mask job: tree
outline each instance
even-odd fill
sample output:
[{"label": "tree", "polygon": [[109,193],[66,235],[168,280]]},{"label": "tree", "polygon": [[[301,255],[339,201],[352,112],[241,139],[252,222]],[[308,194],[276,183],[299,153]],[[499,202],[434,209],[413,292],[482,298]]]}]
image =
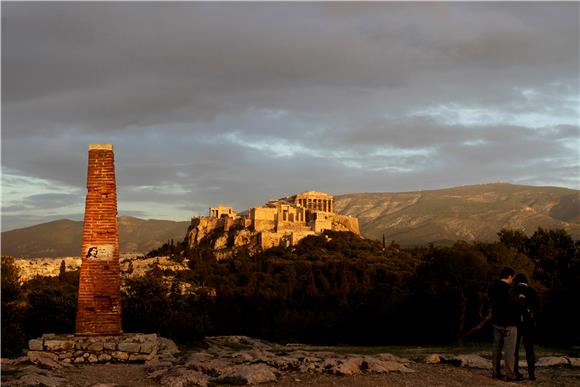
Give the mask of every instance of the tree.
[{"label": "tree", "polygon": [[[489,283],[489,267],[486,257],[470,245],[466,243],[456,243],[452,248],[442,247],[434,247],[432,252],[418,268],[413,281],[414,295],[413,299],[416,316],[415,321],[419,322],[418,330],[425,335],[424,340],[431,340],[435,339],[445,341],[456,339],[464,339],[476,332],[472,328],[485,325],[491,316],[484,313],[482,308]],[[429,320],[427,325],[425,320],[427,315]]]},{"label": "tree", "polygon": [[59,278],[62,282],[65,278],[66,272],[66,269],[65,260],[62,260],[60,265],[59,272]]},{"label": "tree", "polygon": [[17,266],[13,257],[1,257],[1,291],[0,295],[3,302],[12,302],[18,299],[21,293],[20,279],[19,270]]},{"label": "tree", "polygon": [[23,326],[24,322],[24,309],[21,303],[22,292],[19,280],[19,271],[13,257],[1,257],[1,291],[0,295],[1,301],[1,357],[11,357],[19,355],[25,347],[25,334]]},{"label": "tree", "polygon": [[521,230],[515,230],[503,228],[497,233],[500,242],[509,247],[515,250],[520,253],[526,253],[528,242],[528,238],[525,233]]}]

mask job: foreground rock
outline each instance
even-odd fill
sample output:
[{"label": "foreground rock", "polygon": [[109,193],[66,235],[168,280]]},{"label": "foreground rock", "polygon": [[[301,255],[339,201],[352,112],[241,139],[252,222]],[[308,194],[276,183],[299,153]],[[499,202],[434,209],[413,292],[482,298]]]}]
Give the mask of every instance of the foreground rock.
[{"label": "foreground rock", "polygon": [[207,348],[189,354],[180,358],[152,361],[147,363],[148,376],[166,386],[179,386],[192,385],[205,386],[211,383],[224,384],[251,385],[277,381],[282,375],[292,372],[346,376],[365,374],[379,374],[391,372],[409,373],[414,371],[408,367],[411,361],[387,353],[372,356],[350,355],[341,355],[329,352],[314,352],[295,350],[288,346],[279,345],[243,336],[220,336],[206,338]]},{"label": "foreground rock", "polygon": [[[116,386],[139,387],[161,385],[167,386],[254,385],[258,384],[292,386],[308,381],[305,386],[356,385],[366,386],[387,385],[415,385],[417,381],[431,377],[434,385],[443,385],[457,377],[467,380],[472,376],[478,378],[481,383],[475,385],[496,385],[490,378],[491,360],[475,354],[452,355],[446,354],[433,354],[425,357],[425,365],[387,353],[371,355],[339,354],[332,352],[310,351],[301,346],[275,344],[242,336],[208,337],[204,347],[193,351],[181,352],[171,340],[158,337],[156,358],[137,365],[122,363],[76,365],[48,357],[31,355],[15,359],[1,359],[2,386],[85,386],[95,387]],[[539,357],[537,364],[540,373],[565,377],[567,381],[578,381],[580,359],[563,356]],[[551,386],[549,379],[539,387]],[[577,385],[566,382],[561,386]],[[525,361],[520,365],[525,368]]]},{"label": "foreground rock", "polygon": [[[452,355],[436,354],[431,354],[425,357],[425,364],[446,364],[470,368],[490,370],[492,369],[491,360],[475,354]],[[536,360],[536,367],[554,367],[561,366],[573,368],[580,368],[580,358],[564,356],[548,356],[544,357],[541,357]],[[525,360],[520,360],[519,367],[522,368],[527,368],[527,362]]]}]

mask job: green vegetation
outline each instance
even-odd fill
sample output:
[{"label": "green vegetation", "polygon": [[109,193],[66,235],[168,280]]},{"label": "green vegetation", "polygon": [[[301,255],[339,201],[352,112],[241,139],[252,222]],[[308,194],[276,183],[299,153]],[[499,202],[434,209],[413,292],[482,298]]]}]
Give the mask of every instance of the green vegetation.
[{"label": "green vegetation", "polygon": [[[580,312],[577,307],[580,290],[580,241],[575,241],[564,230],[547,230],[539,228],[531,237],[514,230],[500,230],[498,243],[458,242],[448,247],[432,246],[402,248],[395,243],[387,244],[360,238],[351,233],[326,231],[323,235],[306,237],[296,247],[276,247],[252,257],[241,251],[232,259],[216,261],[212,254],[202,251],[192,251],[189,260],[190,270],[176,273],[163,273],[157,267],[142,277],[127,280],[122,299],[124,331],[155,332],[172,338],[182,344],[194,344],[207,335],[246,335],[284,343],[298,342],[320,345],[377,346],[397,345],[408,349],[461,344],[460,348],[491,342],[487,289],[504,266],[510,266],[532,279],[531,285],[538,291],[543,305],[538,318],[538,341],[541,345],[571,348],[580,344]],[[78,273],[65,273],[53,278],[37,278],[20,286],[13,260],[2,258],[2,356],[13,356],[24,346],[25,340],[44,332],[73,332]]]},{"label": "green vegetation", "polygon": [[59,277],[36,277],[22,285],[19,281],[18,269],[12,257],[2,257],[2,312],[2,357],[19,355],[26,346],[27,340],[43,333],[69,333],[74,331],[78,285],[78,271],[60,273]]},{"label": "green vegetation", "polygon": [[572,307],[580,279],[579,245],[564,230],[539,230],[530,237],[522,236],[527,250],[518,249],[504,237],[509,230],[499,232],[501,240],[494,243],[458,242],[449,247],[432,246],[403,249],[394,243],[384,247],[378,242],[359,238],[349,233],[327,232],[322,236],[305,238],[299,245],[289,248],[273,248],[251,258],[240,252],[234,259],[216,262],[208,251],[191,251],[190,272],[182,273],[181,280],[203,285],[216,290],[217,295],[209,311],[213,334],[244,334],[282,342],[294,341],[321,344],[348,343],[358,345],[415,344],[446,344],[475,340],[486,341],[490,334],[490,313],[486,290],[504,266],[509,266],[533,279],[532,284],[542,297],[544,309],[539,316],[539,339],[541,343],[569,346],[580,341],[578,312]]},{"label": "green vegetation", "polygon": [[180,283],[176,281],[171,284],[164,280],[162,273],[158,270],[152,270],[144,276],[127,280],[126,289],[122,294],[123,328],[125,332],[134,332],[157,333],[183,344],[191,344],[201,341],[209,326],[209,321],[207,313],[208,305],[211,301],[207,296],[185,291],[180,288]]}]

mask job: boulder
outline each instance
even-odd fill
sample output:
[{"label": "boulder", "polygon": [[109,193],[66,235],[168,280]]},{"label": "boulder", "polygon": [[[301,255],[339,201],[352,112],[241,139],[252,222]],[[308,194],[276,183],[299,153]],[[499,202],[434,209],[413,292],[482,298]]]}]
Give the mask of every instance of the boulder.
[{"label": "boulder", "polygon": [[442,356],[438,354],[429,354],[431,355],[427,355],[425,359],[425,363],[430,364],[440,364],[442,361]]},{"label": "boulder", "polygon": [[572,357],[568,357],[568,360],[571,367],[576,368],[580,368],[580,358]]},{"label": "boulder", "polygon": [[363,359],[359,357],[355,357],[353,358],[349,358],[342,361],[340,365],[333,370],[335,375],[349,376],[358,374],[362,372],[361,367],[363,363]]},{"label": "boulder", "polygon": [[127,342],[121,342],[123,343],[119,343],[117,347],[118,351],[133,353],[139,353],[140,351],[140,345],[139,343]]},{"label": "boulder", "polygon": [[382,360],[372,357],[365,357],[363,363],[361,367],[368,373],[387,373],[392,372],[409,373],[416,372],[410,368],[405,364],[400,362],[387,360]]},{"label": "boulder", "polygon": [[59,369],[63,368],[63,365],[57,361],[54,360],[50,358],[44,357],[37,357],[30,361],[42,368],[51,370],[55,369]]},{"label": "boulder", "polygon": [[43,347],[44,341],[41,339],[33,339],[29,340],[29,349],[33,351],[43,351]]},{"label": "boulder", "polygon": [[465,367],[483,369],[491,369],[492,367],[491,361],[482,357],[478,355],[472,354],[466,354],[462,355],[459,355],[454,358],[461,361],[461,366]]},{"label": "boulder", "polygon": [[140,352],[149,354],[150,353],[156,352],[156,346],[154,342],[148,341],[146,341],[142,343],[140,347]]},{"label": "boulder", "polygon": [[45,340],[44,345],[48,351],[66,350],[64,351],[66,351],[75,349],[74,348],[74,341],[70,340]]},{"label": "boulder", "polygon": [[94,342],[96,343],[92,343],[87,346],[87,350],[96,352],[98,351],[102,351],[104,347],[104,343],[102,342]]},{"label": "boulder", "polygon": [[236,370],[223,377],[236,379],[242,381],[250,385],[276,381],[278,376],[277,370],[265,364],[253,364],[249,365],[243,365],[237,366]]},{"label": "boulder", "polygon": [[301,364],[299,360],[295,358],[288,356],[276,356],[278,357],[273,357],[265,360],[264,363],[277,369],[280,371],[295,371],[299,369]]},{"label": "boulder", "polygon": [[565,365],[569,365],[568,359],[565,357],[552,356],[548,356],[546,357],[542,357],[537,360],[536,365],[538,367],[560,366]]},{"label": "boulder", "polygon": [[209,379],[206,375],[197,371],[184,369],[185,368],[175,368],[161,377],[160,383],[164,386],[175,387],[184,387],[193,385],[200,386],[207,386]]},{"label": "boulder", "polygon": [[121,361],[125,361],[128,360],[129,356],[126,352],[119,351],[115,351],[111,354],[113,358],[114,358]]},{"label": "boulder", "polygon": [[161,351],[165,351],[170,353],[174,355],[179,353],[180,352],[176,344],[170,339],[162,337],[157,337],[158,350],[161,352]]},{"label": "boulder", "polygon": [[98,361],[98,357],[94,354],[89,354],[88,358],[87,359],[89,363],[96,363]]},{"label": "boulder", "polygon": [[33,362],[40,358],[47,358],[56,361],[58,361],[58,355],[55,354],[50,352],[38,351],[28,351],[27,356],[30,361]]},{"label": "boulder", "polygon": [[116,343],[112,342],[104,342],[103,344],[103,348],[104,350],[108,350],[113,351],[117,349],[116,347],[117,347]]},{"label": "boulder", "polygon": [[207,361],[195,362],[191,360],[187,362],[186,366],[191,369],[197,370],[213,377],[217,377],[234,374],[237,370],[236,365],[223,359],[216,358]]},{"label": "boulder", "polygon": [[397,362],[398,363],[408,364],[412,362],[411,360],[404,358],[388,353],[381,353],[374,356],[374,357],[380,360]]},{"label": "boulder", "polygon": [[379,374],[391,372],[398,372],[405,373],[416,372],[406,366],[407,362],[401,362],[389,360],[383,360],[379,357],[373,356],[367,356],[362,358],[362,362],[360,366],[361,370],[367,372],[365,373]]},{"label": "boulder", "polygon": [[110,355],[106,353],[102,353],[98,355],[98,360],[101,362],[107,362],[111,360],[112,359],[111,355]]}]

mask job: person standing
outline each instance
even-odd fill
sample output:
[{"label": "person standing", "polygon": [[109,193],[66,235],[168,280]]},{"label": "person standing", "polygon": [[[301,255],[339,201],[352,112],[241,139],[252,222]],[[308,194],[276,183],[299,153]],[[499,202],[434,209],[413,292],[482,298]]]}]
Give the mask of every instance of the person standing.
[{"label": "person standing", "polygon": [[489,297],[491,304],[494,341],[492,356],[492,377],[498,379],[502,378],[501,372],[501,360],[503,351],[505,366],[505,377],[507,381],[517,380],[514,368],[517,333],[518,310],[511,284],[513,282],[515,271],[509,267],[505,267],[500,274],[500,278],[491,285],[489,289]]},{"label": "person standing", "polygon": [[522,380],[523,376],[519,371],[519,351],[520,343],[523,338],[528,368],[528,375],[530,380],[536,380],[535,373],[535,355],[534,348],[536,321],[536,314],[538,306],[538,299],[537,292],[528,285],[527,277],[522,273],[518,273],[514,278],[514,292],[518,306],[518,317],[517,336],[515,350],[515,366],[514,370],[517,378]]}]

